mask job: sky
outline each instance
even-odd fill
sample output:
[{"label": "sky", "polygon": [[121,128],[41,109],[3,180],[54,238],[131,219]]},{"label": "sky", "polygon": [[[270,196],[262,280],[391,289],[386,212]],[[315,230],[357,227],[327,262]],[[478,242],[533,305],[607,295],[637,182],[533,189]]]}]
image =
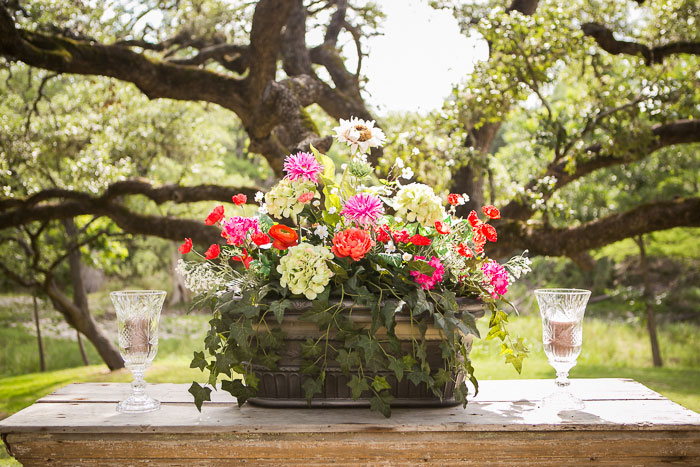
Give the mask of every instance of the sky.
[{"label": "sky", "polygon": [[[381,0],[380,4],[387,17],[383,24],[384,35],[373,37],[365,41],[365,47],[369,54],[363,61],[362,73],[369,79],[365,89],[369,95],[367,101],[375,106],[378,114],[384,114],[389,111],[407,110],[425,112],[440,108],[445,97],[449,95],[453,86],[461,81],[471,72],[476,61],[486,59],[487,51],[485,44],[467,37],[460,32],[457,21],[449,11],[440,11],[430,8],[425,1],[407,0]],[[354,55],[354,45],[346,51],[348,56]],[[354,70],[354,62],[348,69]]]}]

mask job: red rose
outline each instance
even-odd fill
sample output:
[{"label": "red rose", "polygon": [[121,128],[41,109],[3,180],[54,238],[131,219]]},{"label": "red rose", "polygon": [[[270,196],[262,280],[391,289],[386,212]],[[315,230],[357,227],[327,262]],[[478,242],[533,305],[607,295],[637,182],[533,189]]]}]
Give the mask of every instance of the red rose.
[{"label": "red rose", "polygon": [[237,205],[241,205],[246,203],[248,197],[244,194],[237,194],[232,197],[232,201]]},{"label": "red rose", "polygon": [[397,243],[404,242],[404,243],[409,241],[409,236],[407,231],[405,230],[400,230],[402,231],[397,231],[393,234],[395,242]]},{"label": "red rose", "polygon": [[496,230],[492,225],[488,224],[481,224],[476,227],[479,231],[488,241],[495,242],[497,241],[497,234]]},{"label": "red rose", "polygon": [[376,237],[377,241],[384,243],[386,243],[391,240],[391,233],[389,228],[388,225],[384,224],[384,225],[378,228],[374,228],[377,235]]},{"label": "red rose", "polygon": [[245,268],[248,269],[250,264],[253,260],[253,257],[249,256],[247,250],[243,248],[243,255],[237,256],[232,256],[231,259],[235,261],[241,261],[244,265]]},{"label": "red rose", "polygon": [[465,257],[466,258],[471,258],[475,255],[474,254],[468,246],[464,243],[459,243],[457,246],[457,250],[458,254]]},{"label": "red rose", "polygon": [[476,211],[472,210],[469,214],[467,219],[471,226],[474,227],[481,223],[481,222],[478,218]]},{"label": "red rose", "polygon": [[355,261],[360,260],[375,244],[372,240],[368,231],[357,228],[349,228],[349,229],[336,233],[332,240],[333,246],[331,250],[337,257],[345,257],[350,256]]},{"label": "red rose", "polygon": [[432,241],[428,238],[418,234],[416,234],[411,237],[410,236],[409,242],[414,244],[415,245],[421,246],[430,245]]},{"label": "red rose", "polygon": [[454,206],[456,206],[460,204],[463,199],[461,195],[453,193],[452,193],[448,195],[448,203]]},{"label": "red rose", "polygon": [[293,229],[285,225],[279,224],[270,227],[269,234],[273,239],[273,247],[281,250],[285,250],[290,247],[297,245],[298,235]]},{"label": "red rose", "polygon": [[181,254],[185,254],[190,252],[192,248],[192,242],[191,238],[185,238],[184,242],[178,249]]},{"label": "red rose", "polygon": [[260,246],[269,244],[271,242],[270,238],[267,234],[260,232],[251,235],[251,239],[256,245]]},{"label": "red rose", "polygon": [[215,258],[219,256],[220,252],[220,248],[218,244],[212,244],[205,253],[205,258],[210,260]]},{"label": "red rose", "polygon": [[205,225],[211,225],[215,224],[221,220],[224,216],[224,205],[219,206],[215,207],[205,220]]},{"label": "red rose", "polygon": [[443,222],[441,221],[436,221],[435,223],[435,227],[438,233],[445,235],[451,233],[451,231],[450,227]]},{"label": "red rose", "polygon": [[482,212],[491,219],[500,219],[500,212],[495,206],[491,205],[487,205],[482,207]]}]

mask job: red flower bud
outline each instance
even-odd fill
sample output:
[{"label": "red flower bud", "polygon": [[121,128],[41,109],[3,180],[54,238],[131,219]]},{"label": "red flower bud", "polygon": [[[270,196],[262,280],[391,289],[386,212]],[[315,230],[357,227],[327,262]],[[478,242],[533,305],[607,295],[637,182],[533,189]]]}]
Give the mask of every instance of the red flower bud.
[{"label": "red flower bud", "polygon": [[491,219],[500,219],[500,212],[495,206],[491,205],[487,205],[482,207],[482,212]]},{"label": "red flower bud", "polygon": [[248,197],[244,194],[237,194],[232,197],[232,201],[237,205],[241,205],[246,203]]},{"label": "red flower bud", "polygon": [[185,238],[184,242],[178,249],[181,254],[185,254],[190,252],[192,248],[192,242],[191,238]]},{"label": "red flower bud", "polygon": [[218,244],[212,244],[205,253],[205,258],[210,260],[218,257],[220,253],[220,248]]},{"label": "red flower bud", "polygon": [[224,216],[224,206],[220,205],[215,207],[205,220],[205,225],[211,225],[215,224],[221,220]]}]

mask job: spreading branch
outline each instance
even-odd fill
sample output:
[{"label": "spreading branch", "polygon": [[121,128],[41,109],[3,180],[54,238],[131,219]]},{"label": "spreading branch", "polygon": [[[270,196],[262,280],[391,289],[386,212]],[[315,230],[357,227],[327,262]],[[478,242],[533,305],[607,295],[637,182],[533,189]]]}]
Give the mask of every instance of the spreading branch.
[{"label": "spreading branch", "polygon": [[590,22],[584,24],[582,27],[584,34],[593,38],[601,48],[609,53],[616,55],[620,54],[635,55],[640,55],[644,58],[647,65],[658,64],[662,63],[666,57],[676,54],[687,54],[700,55],[700,42],[690,42],[684,41],[674,42],[659,46],[651,47],[637,42],[620,40],[615,39],[613,31],[599,23]]},{"label": "spreading branch", "polygon": [[556,228],[546,225],[535,225],[520,221],[507,221],[499,225],[499,241],[495,246],[498,252],[506,253],[515,249],[527,248],[532,254],[540,255],[578,257],[581,252],[597,248],[631,237],[657,231],[678,227],[700,227],[700,198],[695,197],[644,204],[625,212],[615,214],[574,227],[564,228]]}]

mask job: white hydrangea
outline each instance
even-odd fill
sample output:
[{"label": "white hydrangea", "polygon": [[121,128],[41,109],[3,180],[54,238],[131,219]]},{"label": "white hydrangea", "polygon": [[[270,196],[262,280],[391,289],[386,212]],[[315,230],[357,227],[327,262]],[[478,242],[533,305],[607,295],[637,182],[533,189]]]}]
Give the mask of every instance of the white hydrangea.
[{"label": "white hydrangea", "polygon": [[316,190],[316,186],[313,182],[304,180],[300,178],[296,180],[292,180],[285,178],[275,185],[265,196],[265,202],[268,213],[277,219],[288,218],[294,218],[304,209],[304,203],[299,202],[298,199],[302,194],[310,192],[314,193],[314,198],[320,198],[320,194]]},{"label": "white hydrangea", "polygon": [[442,201],[435,193],[432,188],[424,184],[418,183],[412,183],[402,187],[395,196],[393,202],[397,217],[405,218],[408,222],[412,222],[416,221],[425,227],[433,227],[436,221],[442,221],[446,215],[443,206]]},{"label": "white hydrangea", "polygon": [[313,245],[304,242],[289,248],[287,254],[281,258],[277,270],[281,275],[280,283],[283,287],[287,287],[293,294],[303,294],[308,300],[314,300],[325,288],[333,274],[326,261],[332,260],[334,256],[328,248],[320,245]]}]

